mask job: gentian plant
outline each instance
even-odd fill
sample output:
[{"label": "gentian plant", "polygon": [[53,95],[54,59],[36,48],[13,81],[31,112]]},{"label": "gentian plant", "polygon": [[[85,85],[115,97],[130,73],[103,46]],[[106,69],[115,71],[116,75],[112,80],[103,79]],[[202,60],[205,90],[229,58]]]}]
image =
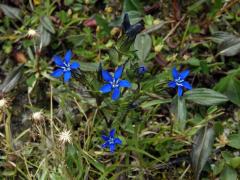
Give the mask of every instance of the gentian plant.
[{"label": "gentian plant", "polygon": [[121,91],[120,93],[120,88],[123,87],[129,88],[131,87],[131,83],[129,81],[125,80],[121,80],[120,78],[122,75],[123,70],[123,66],[119,66],[115,72],[114,74],[114,78],[108,71],[104,70],[102,70],[102,75],[103,79],[108,83],[104,85],[100,88],[100,92],[105,93],[107,93],[113,91],[112,96],[112,100],[117,100],[119,98]]},{"label": "gentian plant", "polygon": [[64,81],[65,83],[69,81],[72,76],[71,71],[72,71],[79,68],[80,66],[81,65],[77,62],[70,63],[72,57],[72,53],[71,50],[68,50],[63,61],[62,58],[60,56],[56,55],[53,57],[53,59],[55,63],[58,68],[51,74],[54,77],[59,77],[63,75],[64,77]]},{"label": "gentian plant", "polygon": [[102,144],[102,148],[109,148],[110,152],[113,153],[115,151],[116,147],[117,144],[121,145],[122,143],[122,141],[118,138],[113,137],[115,136],[115,131],[117,130],[113,129],[112,129],[109,134],[109,136],[103,135],[102,134],[102,138],[105,142],[106,143]]},{"label": "gentian plant", "polygon": [[185,78],[189,75],[190,71],[188,70],[184,70],[184,71],[179,73],[176,69],[175,66],[172,70],[172,74],[173,80],[168,83],[168,86],[172,88],[176,88],[177,86],[178,90],[177,89],[178,93],[178,96],[182,96],[183,92],[183,88],[185,88],[189,90],[193,89],[192,88],[192,87],[186,80],[185,82]]}]

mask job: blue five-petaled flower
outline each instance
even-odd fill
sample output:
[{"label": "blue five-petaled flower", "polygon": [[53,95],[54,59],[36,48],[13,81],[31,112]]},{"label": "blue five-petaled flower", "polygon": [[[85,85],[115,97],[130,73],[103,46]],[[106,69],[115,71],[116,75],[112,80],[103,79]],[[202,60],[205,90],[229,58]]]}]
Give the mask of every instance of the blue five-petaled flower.
[{"label": "blue five-petaled flower", "polygon": [[121,80],[120,78],[122,74],[123,68],[123,66],[119,66],[115,72],[113,78],[112,76],[108,71],[104,70],[102,70],[102,75],[103,79],[108,83],[104,85],[100,88],[100,91],[103,93],[107,93],[113,91],[112,95],[112,99],[115,100],[117,100],[119,98],[120,94],[120,88],[123,87],[129,88],[131,87],[131,83],[129,81],[125,80]]},{"label": "blue five-petaled flower", "polygon": [[185,88],[189,90],[193,89],[192,88],[192,86],[186,81],[185,80],[185,79],[189,74],[190,71],[189,70],[185,70],[181,72],[178,72],[175,67],[172,70],[173,81],[170,81],[168,84],[169,87],[173,88],[177,87],[178,89],[178,96],[182,96],[183,92],[183,88]]},{"label": "blue five-petaled flower", "polygon": [[69,81],[71,77],[71,71],[80,67],[80,64],[77,62],[70,63],[72,57],[72,53],[69,49],[65,55],[64,60],[62,60],[62,58],[60,56],[56,55],[53,57],[53,59],[58,68],[51,74],[52,76],[57,78],[58,77],[62,76],[63,74],[64,78],[64,81],[65,83]]},{"label": "blue five-petaled flower", "polygon": [[112,129],[109,134],[109,136],[103,135],[102,134],[102,138],[105,142],[106,143],[102,144],[102,148],[109,148],[110,152],[113,153],[115,151],[116,147],[114,147],[118,144],[121,145],[122,143],[122,141],[118,138],[113,137],[115,136],[115,129]]}]

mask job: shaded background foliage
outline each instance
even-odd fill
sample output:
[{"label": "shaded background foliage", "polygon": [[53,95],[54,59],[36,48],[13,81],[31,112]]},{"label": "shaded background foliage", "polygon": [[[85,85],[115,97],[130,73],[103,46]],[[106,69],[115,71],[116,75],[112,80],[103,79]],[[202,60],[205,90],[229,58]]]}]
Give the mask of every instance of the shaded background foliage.
[{"label": "shaded background foliage", "polygon": [[[169,1],[113,0],[57,0],[53,1],[29,0],[2,0],[0,6],[0,93],[0,138],[0,179],[214,179],[233,180],[238,178],[240,163],[239,150],[240,134],[239,130],[240,112],[240,71],[239,64],[240,42],[240,4],[238,0],[210,0],[190,1],[176,0]],[[117,101],[112,101],[109,95],[103,95],[98,92],[103,82],[98,70],[103,68],[113,72],[116,66],[125,64],[123,78],[132,81],[132,89],[122,91],[122,97]],[[56,54],[63,56],[68,49],[72,49],[74,55],[72,59],[80,63],[80,75],[66,84],[48,75],[53,71],[52,57]],[[194,89],[186,92],[182,97],[177,97],[174,89],[167,88],[167,84],[171,78],[171,69],[176,66],[180,71],[187,68],[192,71],[188,79]],[[128,46],[121,46],[127,40],[120,28],[126,11],[132,25],[140,21],[144,22],[144,29],[135,38],[128,40]],[[116,128],[116,133],[123,143],[113,154],[101,148],[103,133],[107,134],[111,128]],[[72,134],[72,143],[63,145],[58,140],[58,134],[68,128]],[[138,66],[147,66],[147,71],[143,76],[137,73]],[[37,112],[41,112],[39,118],[32,115]],[[30,30],[36,30],[34,36]]]}]

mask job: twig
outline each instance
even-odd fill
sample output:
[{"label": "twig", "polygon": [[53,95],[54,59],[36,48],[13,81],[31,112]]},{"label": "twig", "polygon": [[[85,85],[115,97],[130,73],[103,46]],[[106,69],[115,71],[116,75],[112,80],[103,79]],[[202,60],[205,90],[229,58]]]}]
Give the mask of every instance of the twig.
[{"label": "twig", "polygon": [[167,40],[169,36],[171,36],[175,31],[184,19],[185,19],[186,15],[184,15],[180,20],[171,30],[165,37],[163,40],[163,42]]}]

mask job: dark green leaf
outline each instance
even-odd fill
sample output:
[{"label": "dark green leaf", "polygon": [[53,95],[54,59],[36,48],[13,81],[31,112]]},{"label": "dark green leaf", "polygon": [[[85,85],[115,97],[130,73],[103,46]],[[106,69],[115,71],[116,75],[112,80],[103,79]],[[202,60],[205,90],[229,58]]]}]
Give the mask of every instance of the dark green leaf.
[{"label": "dark green leaf", "polygon": [[225,166],[224,160],[219,161],[221,162],[216,162],[216,163],[213,169],[213,175],[215,176],[221,173],[224,167],[224,164]]},{"label": "dark green leaf", "polygon": [[51,36],[49,32],[41,25],[38,27],[38,31],[40,32],[40,43],[39,41],[40,45],[41,49],[43,47],[45,47],[49,45],[51,40]]},{"label": "dark green leaf", "polygon": [[199,179],[201,172],[207,161],[211,153],[214,140],[214,132],[213,128],[210,128],[206,126],[206,127],[201,128],[196,135],[193,140],[193,145],[191,155],[192,164],[194,172],[196,179]]},{"label": "dark green leaf", "polygon": [[228,137],[229,141],[228,145],[234,148],[239,149],[240,149],[240,134],[233,134]]},{"label": "dark green leaf", "polygon": [[4,92],[5,93],[9,92],[10,91],[16,86],[20,79],[22,75],[22,70],[24,66],[22,65],[18,67],[17,67],[8,74],[2,85],[0,85],[0,91]]},{"label": "dark green leaf", "polygon": [[219,44],[223,42],[228,39],[232,39],[236,38],[236,36],[227,32],[221,31],[217,31],[215,32],[214,32],[212,37],[210,39],[216,43]]},{"label": "dark green leaf", "polygon": [[208,106],[215,105],[228,101],[228,97],[220,93],[210,89],[202,88],[197,88],[190,91],[187,91],[184,96],[187,100],[195,102],[195,103]]},{"label": "dark green leaf", "polygon": [[215,42],[219,44],[219,48],[218,46],[219,51],[218,54],[226,56],[233,56],[239,53],[240,53],[240,37],[238,37],[234,35],[227,32],[225,32],[219,31],[221,32],[216,32],[214,33],[212,38],[211,39]]},{"label": "dark green leaf", "polygon": [[158,105],[171,102],[170,100],[162,99],[163,100],[158,99],[156,100],[148,101],[141,104],[140,106],[143,108],[148,108],[155,105]]},{"label": "dark green leaf", "polygon": [[50,17],[44,16],[40,18],[41,23],[45,29],[52,33],[55,33],[55,30],[51,21],[49,18]]},{"label": "dark green leaf", "polygon": [[237,180],[237,172],[232,168],[228,166],[226,166],[221,174],[220,179],[221,180]]},{"label": "dark green leaf", "polygon": [[151,49],[152,44],[151,37],[147,34],[138,34],[136,38],[134,43],[134,47],[136,51],[137,57],[138,55],[139,60],[143,62],[147,57]]},{"label": "dark green leaf", "polygon": [[102,29],[102,33],[103,32],[106,34],[110,34],[110,28],[107,20],[102,18],[100,15],[96,15],[95,17],[98,27],[99,25]]},{"label": "dark green leaf", "polygon": [[20,9],[9,6],[8,5],[0,4],[0,8],[6,16],[11,17],[9,18],[21,20],[20,13]]},{"label": "dark green leaf", "polygon": [[99,64],[97,63],[91,63],[83,62],[79,62],[80,64],[80,68],[82,71],[86,71],[97,72],[99,67]]},{"label": "dark green leaf", "polygon": [[239,53],[240,53],[240,38],[235,38],[233,39],[228,39],[223,42],[219,45],[219,50],[218,54],[226,56],[233,56]]},{"label": "dark green leaf", "polygon": [[230,101],[239,106],[240,106],[240,82],[236,77],[232,75],[228,75],[220,80],[216,85],[214,89],[224,94],[228,97]]},{"label": "dark green leaf", "polygon": [[235,157],[231,159],[230,162],[230,166],[232,166],[234,168],[239,168],[240,166],[240,157]]},{"label": "dark green leaf", "polygon": [[[137,23],[142,19],[141,17],[141,13],[140,13],[137,11],[130,11],[128,12],[127,12],[129,17],[130,23],[133,24]],[[123,22],[124,14],[123,12],[122,16],[111,22],[110,23],[109,25],[112,26],[121,26],[122,22]]]},{"label": "dark green leaf", "polygon": [[171,106],[171,110],[174,115],[175,115],[176,121],[174,125],[176,128],[177,129],[182,131],[183,130],[184,130],[186,123],[187,112],[185,98],[183,97],[174,96],[176,97],[174,98]]},{"label": "dark green leaf", "polygon": [[140,11],[142,8],[141,4],[139,0],[124,0],[123,6],[123,10],[124,12],[133,11]]}]

